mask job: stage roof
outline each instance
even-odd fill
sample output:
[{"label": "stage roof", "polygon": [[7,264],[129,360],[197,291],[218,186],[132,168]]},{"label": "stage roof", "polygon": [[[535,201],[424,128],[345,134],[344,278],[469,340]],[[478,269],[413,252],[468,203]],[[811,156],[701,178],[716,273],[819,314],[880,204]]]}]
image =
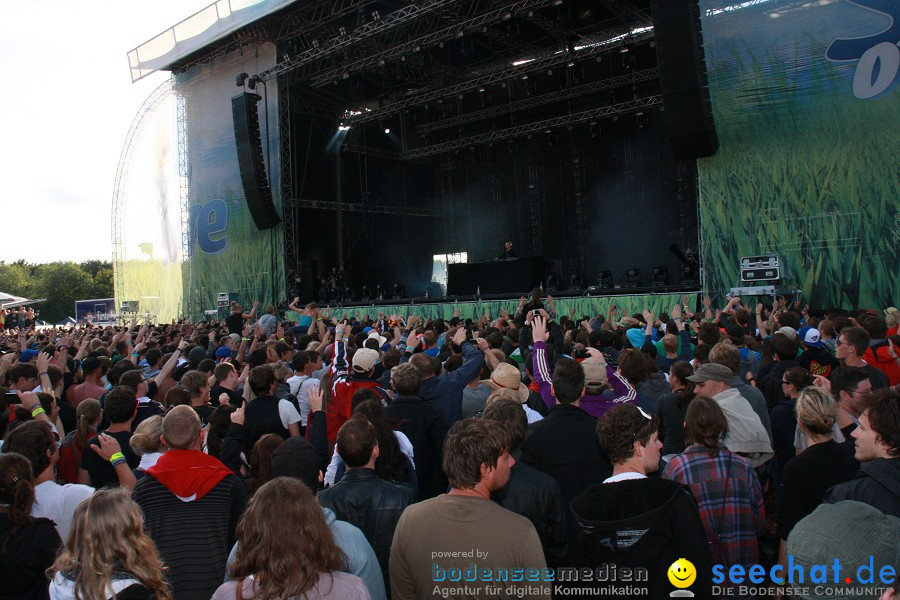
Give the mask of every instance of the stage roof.
[{"label": "stage roof", "polygon": [[296,1],[297,0],[218,0],[135,48],[127,53],[133,83],[159,70],[166,69],[215,42],[256,21]]}]

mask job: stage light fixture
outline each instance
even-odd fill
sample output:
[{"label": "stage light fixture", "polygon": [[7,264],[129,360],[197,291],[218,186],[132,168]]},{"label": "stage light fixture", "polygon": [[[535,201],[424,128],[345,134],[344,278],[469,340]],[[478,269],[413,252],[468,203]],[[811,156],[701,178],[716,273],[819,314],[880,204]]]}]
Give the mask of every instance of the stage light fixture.
[{"label": "stage light fixture", "polygon": [[377,284],[375,288],[375,296],[378,300],[382,300],[383,299],[385,295],[385,291],[384,287],[380,284]]},{"label": "stage light fixture", "polygon": [[250,76],[246,73],[239,73],[235,78],[235,82],[237,87],[242,87],[244,86],[246,81],[249,77]]},{"label": "stage light fixture", "polygon": [[625,280],[624,287],[633,288],[640,286],[641,270],[633,267],[627,270]]},{"label": "stage light fixture", "polygon": [[573,290],[580,290],[586,288],[586,280],[584,274],[580,272],[576,272],[571,274],[569,278],[569,288]]},{"label": "stage light fixture", "polygon": [[558,291],[560,284],[560,276],[555,273],[550,273],[545,277],[544,282],[544,292],[554,292]]},{"label": "stage light fixture", "polygon": [[597,273],[596,278],[596,283],[598,288],[602,289],[606,289],[611,288],[613,283],[613,279],[612,272],[608,270],[602,270]]},{"label": "stage light fixture", "polygon": [[368,285],[362,285],[361,292],[360,301],[367,302],[371,301],[371,291]]},{"label": "stage light fixture", "polygon": [[406,297],[406,289],[404,285],[397,283],[393,284],[393,299],[400,299]]},{"label": "stage light fixture", "polygon": [[386,127],[384,129],[384,133],[387,134],[391,133],[390,132],[390,128]]},{"label": "stage light fixture", "polygon": [[655,287],[664,286],[668,284],[668,269],[664,266],[658,266],[653,269],[653,279],[651,285]]}]

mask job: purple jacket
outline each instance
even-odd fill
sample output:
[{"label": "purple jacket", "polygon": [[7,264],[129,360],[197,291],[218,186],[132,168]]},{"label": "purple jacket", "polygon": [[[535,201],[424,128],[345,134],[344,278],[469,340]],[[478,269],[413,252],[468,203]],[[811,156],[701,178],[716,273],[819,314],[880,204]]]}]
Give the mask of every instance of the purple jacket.
[{"label": "purple jacket", "polygon": [[[609,397],[604,395],[586,395],[582,397],[579,404],[581,408],[594,417],[600,419],[612,408],[618,404],[627,402],[637,404],[637,394],[633,387],[613,369],[607,365],[606,370],[613,396]],[[551,391],[552,378],[547,361],[546,348],[546,343],[542,341],[535,341],[532,356],[534,377],[545,404],[548,409],[556,405],[556,400]]]}]

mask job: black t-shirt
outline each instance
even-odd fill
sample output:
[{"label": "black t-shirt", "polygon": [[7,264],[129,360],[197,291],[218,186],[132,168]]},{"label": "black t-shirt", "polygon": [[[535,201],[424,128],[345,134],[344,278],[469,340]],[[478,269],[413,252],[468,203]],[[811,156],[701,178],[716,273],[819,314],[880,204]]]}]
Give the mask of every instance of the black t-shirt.
[{"label": "black t-shirt", "polygon": [[229,403],[236,407],[240,407],[243,401],[241,395],[234,391],[216,384],[210,390],[210,403],[214,408],[220,405],[219,397],[222,393],[226,393],[229,397]]},{"label": "black t-shirt", "polygon": [[34,519],[31,523],[20,529],[12,539],[8,540],[13,527],[5,513],[0,513],[0,550],[6,549],[0,555],[0,581],[2,581],[0,596],[4,598],[47,598],[49,581],[44,573],[53,563],[60,545],[61,541],[52,521],[45,518]]},{"label": "black t-shirt", "polygon": [[886,374],[879,369],[867,363],[865,366],[861,367],[867,374],[873,391],[875,390],[882,389],[889,387],[889,380]]},{"label": "black t-shirt", "polygon": [[205,404],[200,406],[191,406],[199,416],[204,427],[207,424],[211,415],[215,409],[210,404]]},{"label": "black t-shirt", "polygon": [[236,334],[241,335],[243,330],[244,322],[243,313],[231,313],[225,320],[226,324],[228,328],[229,334]]},{"label": "black t-shirt", "polygon": [[[82,458],[82,466],[88,473],[90,477],[90,485],[97,489],[107,486],[119,486],[119,481],[114,469],[110,462],[102,458],[91,448],[85,447]],[[107,432],[106,433],[117,440],[130,468],[134,469],[139,465],[140,459],[133,451],[130,445],[131,432]],[[87,445],[99,446],[99,439],[95,436]]]}]

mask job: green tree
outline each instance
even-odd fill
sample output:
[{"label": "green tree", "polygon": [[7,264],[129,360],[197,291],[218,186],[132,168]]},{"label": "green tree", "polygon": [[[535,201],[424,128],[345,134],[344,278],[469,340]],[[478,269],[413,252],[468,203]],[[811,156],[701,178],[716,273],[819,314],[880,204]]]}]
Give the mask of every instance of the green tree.
[{"label": "green tree", "polygon": [[27,297],[31,293],[32,285],[32,278],[29,266],[21,261],[8,264],[4,262],[0,261],[0,291],[19,296]]},{"label": "green tree", "polygon": [[33,297],[47,299],[39,305],[41,319],[50,322],[56,322],[73,313],[76,300],[97,297],[92,295],[94,283],[93,279],[89,273],[73,262],[55,262],[37,266],[34,283]]}]

